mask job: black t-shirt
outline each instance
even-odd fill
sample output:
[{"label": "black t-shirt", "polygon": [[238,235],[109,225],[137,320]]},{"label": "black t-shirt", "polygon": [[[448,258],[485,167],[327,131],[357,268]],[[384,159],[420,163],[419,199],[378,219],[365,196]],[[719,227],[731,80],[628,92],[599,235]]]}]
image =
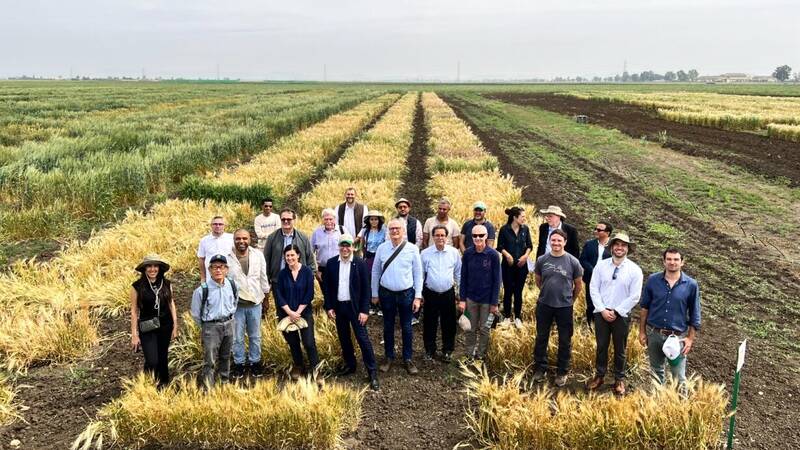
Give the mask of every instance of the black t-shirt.
[{"label": "black t-shirt", "polygon": [[171,299],[171,285],[169,280],[163,279],[156,281],[152,286],[148,279],[143,276],[131,285],[136,290],[139,309],[139,320],[146,320],[155,317],[157,313],[156,308],[156,290],[158,293],[160,312],[159,317],[162,322],[172,322],[172,316],[169,307]]}]

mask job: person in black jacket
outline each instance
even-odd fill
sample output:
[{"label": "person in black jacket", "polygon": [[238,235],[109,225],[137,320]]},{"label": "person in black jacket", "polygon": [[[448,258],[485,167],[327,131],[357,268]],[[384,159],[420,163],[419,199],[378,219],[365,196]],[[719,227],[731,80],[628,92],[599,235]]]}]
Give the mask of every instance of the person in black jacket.
[{"label": "person in black jacket", "polygon": [[[579,260],[584,270],[583,275],[584,285],[589,287],[595,265],[600,261],[612,257],[608,245],[610,235],[613,230],[613,226],[606,222],[598,222],[593,232],[596,238],[586,241],[580,255]],[[587,304],[586,309],[586,316],[588,325],[591,329],[594,318],[594,308],[589,290],[587,287],[585,294]],[[600,248],[604,249],[601,255]]]},{"label": "person in black jacket", "polygon": [[[550,205],[547,209],[543,209],[538,212],[544,215],[546,222],[541,224],[539,228],[539,236],[536,257],[538,258],[551,250],[549,247],[549,238],[552,232],[556,229],[560,229],[566,233],[567,239],[564,250],[578,259],[580,254],[578,234],[576,228],[572,225],[565,223],[566,217],[559,206]],[[529,264],[529,270],[533,271],[532,264]],[[532,260],[535,264],[535,259]]]},{"label": "person in black jacket", "polygon": [[324,309],[335,322],[345,364],[339,371],[339,375],[348,375],[356,372],[356,361],[351,336],[351,327],[355,334],[370,380],[370,385],[373,390],[378,390],[377,365],[372,346],[365,326],[369,317],[370,293],[369,280],[365,261],[353,255],[353,236],[344,233],[339,239],[339,256],[330,258],[325,265],[327,269],[323,275],[323,283]]}]

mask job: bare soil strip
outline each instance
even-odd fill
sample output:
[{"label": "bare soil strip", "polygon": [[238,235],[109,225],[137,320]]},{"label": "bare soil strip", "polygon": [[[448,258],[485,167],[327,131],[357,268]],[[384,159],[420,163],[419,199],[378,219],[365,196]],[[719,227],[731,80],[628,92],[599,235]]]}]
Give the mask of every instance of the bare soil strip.
[{"label": "bare soil strip", "polygon": [[[800,446],[800,439],[795,431],[798,415],[793,397],[800,389],[796,359],[777,347],[767,338],[751,339],[737,422],[737,435],[741,448],[779,449]],[[530,153],[527,145],[531,142],[545,147],[555,154],[563,155],[568,149],[531,132],[522,124],[514,124],[513,131],[499,131],[490,125],[492,120],[505,121],[509,120],[462,96],[444,96],[460,118],[468,123],[489,151],[499,159],[501,170],[514,176],[518,183],[530,186],[523,193],[525,200],[538,204],[561,204],[572,223],[581,225],[591,220],[582,208],[572,207],[589,204],[579,189]],[[615,174],[576,158],[573,163],[587,173],[592,180],[600,180],[630,194],[629,198],[637,199],[639,211],[657,211],[661,218],[692,235],[704,238],[695,240],[696,247],[687,249],[690,255],[699,255],[711,248],[719,251],[726,261],[735,261],[780,285],[795,290],[797,282],[791,274],[771,272],[776,267],[768,261],[762,261],[723,235],[709,231],[709,227],[701,222],[683,217],[665,205],[637,194],[637,188]],[[706,379],[726,384],[730,390],[738,342],[745,337],[734,317],[717,317],[706,308],[706,321],[690,362],[690,371],[696,371]],[[771,299],[748,292],[758,298],[748,299],[737,289],[735,281],[727,277],[713,259],[692,258],[691,270],[701,275],[704,292],[720,292],[732,302],[747,301],[748,306],[761,305],[756,309],[768,314],[775,306]],[[637,229],[647,229],[647,215],[641,217],[609,217],[613,221]],[[640,250],[636,259],[656,263],[659,255]],[[770,319],[787,325],[796,323],[796,319],[779,315]]]},{"label": "bare soil strip", "polygon": [[567,115],[587,114],[590,122],[604,127],[617,129],[634,138],[644,137],[653,141],[662,141],[664,146],[687,154],[715,159],[742,167],[751,172],[771,177],[783,177],[789,180],[792,186],[800,185],[800,144],[780,139],[744,132],[729,131],[707,127],[678,123],[657,117],[654,112],[638,106],[548,94],[538,94],[500,93],[486,96],[511,103],[532,106]]}]

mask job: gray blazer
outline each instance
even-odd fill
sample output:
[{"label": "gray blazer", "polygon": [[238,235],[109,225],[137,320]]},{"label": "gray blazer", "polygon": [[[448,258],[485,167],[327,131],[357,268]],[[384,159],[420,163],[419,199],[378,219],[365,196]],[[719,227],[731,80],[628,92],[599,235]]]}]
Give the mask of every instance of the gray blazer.
[{"label": "gray blazer", "polygon": [[[268,236],[264,249],[264,253],[267,266],[267,274],[271,284],[275,287],[280,272],[284,246],[282,229],[279,228]],[[310,268],[312,272],[316,272],[316,261],[308,237],[299,230],[294,229],[294,238],[292,243],[300,249],[300,263]]]}]

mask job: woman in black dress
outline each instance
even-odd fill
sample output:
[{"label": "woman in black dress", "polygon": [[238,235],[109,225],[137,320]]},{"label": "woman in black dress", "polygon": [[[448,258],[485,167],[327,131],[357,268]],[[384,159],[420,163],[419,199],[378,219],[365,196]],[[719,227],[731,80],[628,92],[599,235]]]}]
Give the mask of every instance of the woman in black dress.
[{"label": "woman in black dress", "polygon": [[166,279],[164,275],[170,268],[169,264],[157,255],[147,255],[135,269],[142,274],[140,278],[132,284],[130,293],[131,309],[131,344],[134,351],[142,350],[145,359],[144,370],[156,378],[160,389],[169,384],[168,352],[170,341],[177,337],[178,331],[177,315],[170,281]]}]

